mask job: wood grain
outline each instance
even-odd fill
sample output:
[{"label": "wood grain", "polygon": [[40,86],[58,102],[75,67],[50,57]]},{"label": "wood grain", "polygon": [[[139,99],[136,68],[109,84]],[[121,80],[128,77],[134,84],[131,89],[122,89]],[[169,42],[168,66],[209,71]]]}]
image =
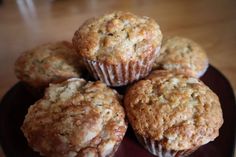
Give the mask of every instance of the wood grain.
[{"label": "wood grain", "polygon": [[149,16],[157,20],[160,25],[163,32],[164,36],[175,35],[183,36],[193,39],[204,47],[210,59],[210,63],[220,70],[230,81],[234,89],[236,89],[236,0],[171,0],[167,1],[155,0],[151,0],[147,1],[143,0],[104,0],[100,1],[96,0],[53,0],[49,1],[43,0],[39,1],[25,0],[3,0],[0,6],[0,81],[0,99],[7,90],[17,82],[17,80],[14,75],[14,62],[21,52],[43,43],[51,41],[66,40],[71,40],[74,32],[83,22],[87,18],[116,10],[123,10],[133,12],[137,14]]},{"label": "wood grain", "polygon": [[47,1],[23,1],[4,1],[0,8],[0,57],[0,75],[1,79],[0,86],[0,97],[17,81],[14,75],[13,66],[15,60],[21,52],[42,43],[66,39],[71,40],[74,32],[84,20],[90,17],[98,15],[115,10],[127,10],[142,15],[146,15],[155,18],[160,25],[165,36],[172,35],[178,35],[188,37],[200,43],[206,50],[210,58],[210,62],[226,75],[231,82],[235,90],[236,87],[236,52],[235,54],[236,46],[236,0],[215,0],[195,1],[191,0],[171,1],[161,1],[155,0],[151,1],[137,0],[123,0],[115,1],[117,0],[95,1],[97,0],[81,1],[71,0],[65,1],[61,0]]}]

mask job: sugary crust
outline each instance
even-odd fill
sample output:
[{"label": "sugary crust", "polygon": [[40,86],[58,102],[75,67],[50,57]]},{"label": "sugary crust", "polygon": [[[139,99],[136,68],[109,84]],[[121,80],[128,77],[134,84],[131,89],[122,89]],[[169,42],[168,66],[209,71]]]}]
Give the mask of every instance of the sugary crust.
[{"label": "sugary crust", "polygon": [[154,51],[161,44],[162,36],[159,26],[154,20],[148,17],[140,17],[128,12],[114,12],[100,17],[87,20],[75,33],[73,39],[73,44],[76,49],[80,55],[90,60],[97,60],[111,64],[114,64],[122,62],[126,62],[132,60],[138,60],[145,57]]},{"label": "sugary crust", "polygon": [[196,78],[186,76],[186,75],[172,73],[167,71],[153,71],[147,78],[136,83],[125,93],[124,103],[128,118],[135,132],[140,135],[162,143],[163,147],[168,150],[184,150],[203,145],[215,139],[219,134],[219,129],[223,123],[222,112],[219,100],[216,94],[209,89],[205,84]]},{"label": "sugary crust", "polygon": [[55,83],[63,81],[69,78],[76,77],[80,77],[84,68],[82,62],[70,43],[66,41],[62,41],[60,42],[43,44],[31,50],[24,52],[17,60],[15,64],[15,74],[20,80],[25,82],[34,87],[40,87],[47,86],[51,83]]},{"label": "sugary crust", "polygon": [[50,84],[50,87],[46,91],[45,96],[30,107],[23,123],[22,130],[29,143],[30,146],[44,156],[53,157],[80,157],[95,156],[100,157],[111,156],[117,148],[124,136],[127,128],[127,125],[125,121],[125,115],[122,105],[121,107],[120,97],[117,92],[109,88],[104,84],[98,81],[96,82],[87,82],[81,79],[71,79],[60,84]]},{"label": "sugary crust", "polygon": [[191,40],[186,38],[176,36],[174,37],[170,37],[164,40],[160,51],[160,56],[157,57],[155,63],[154,61],[153,69],[162,69],[174,71],[177,71],[197,78],[202,76],[205,72],[208,67],[208,59],[206,54],[204,50],[198,44]]}]

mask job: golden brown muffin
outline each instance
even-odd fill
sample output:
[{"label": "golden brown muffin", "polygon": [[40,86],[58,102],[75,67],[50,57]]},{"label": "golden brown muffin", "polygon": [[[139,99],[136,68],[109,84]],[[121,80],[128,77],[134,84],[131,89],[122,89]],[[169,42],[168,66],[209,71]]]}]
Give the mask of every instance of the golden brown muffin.
[{"label": "golden brown muffin", "polygon": [[50,84],[45,93],[45,96],[30,107],[21,128],[30,146],[36,151],[40,152],[40,154],[49,157],[85,157],[89,156],[96,157],[103,157],[112,156],[118,147],[124,136],[127,128],[127,125],[125,121],[125,115],[122,105],[121,107],[120,97],[117,92],[109,88],[104,83],[98,82],[86,82],[85,80],[73,78],[59,84]]},{"label": "golden brown muffin", "polygon": [[200,77],[205,73],[208,67],[208,59],[206,54],[202,47],[195,42],[189,39],[181,37],[176,36],[174,37],[170,37],[164,40],[160,51],[160,56],[156,58],[155,63],[154,61],[153,69],[163,69],[172,71],[176,71],[195,77],[199,78]]},{"label": "golden brown muffin", "polygon": [[69,78],[75,77],[79,77],[82,75],[82,71],[86,68],[83,67],[82,61],[79,61],[79,57],[73,48],[71,43],[64,41],[59,42],[51,43],[41,45],[25,52],[18,58],[15,64],[15,73],[18,79],[28,84],[33,87],[39,88],[47,86],[51,83],[55,83],[64,81]]},{"label": "golden brown muffin", "polygon": [[100,17],[87,20],[75,33],[73,39],[73,44],[78,53],[83,59],[87,67],[96,79],[100,79],[108,85],[115,86],[120,86],[125,85],[146,76],[150,72],[155,56],[157,56],[161,44],[162,36],[159,26],[154,20],[148,17],[137,16],[128,12],[114,12]]},{"label": "golden brown muffin", "polygon": [[183,155],[187,155],[201,146],[215,139],[219,134],[219,128],[223,125],[223,120],[221,106],[217,95],[212,91],[202,82],[198,79],[180,74],[175,74],[168,71],[153,71],[147,78],[136,83],[129,89],[125,95],[124,102],[125,107],[128,118],[140,142],[152,153],[160,156],[170,154],[173,156]]}]

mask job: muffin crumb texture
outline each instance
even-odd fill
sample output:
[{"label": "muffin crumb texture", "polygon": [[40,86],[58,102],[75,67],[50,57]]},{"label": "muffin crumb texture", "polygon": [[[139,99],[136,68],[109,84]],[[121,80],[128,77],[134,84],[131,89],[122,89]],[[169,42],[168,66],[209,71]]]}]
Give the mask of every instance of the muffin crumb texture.
[{"label": "muffin crumb texture", "polygon": [[154,51],[161,45],[162,35],[158,24],[152,19],[148,17],[142,16],[144,17],[134,15],[134,14],[127,12],[115,12],[100,17],[87,20],[79,29],[75,34],[73,38],[73,44],[76,49],[80,55],[90,60],[97,60],[105,62],[110,64],[114,64],[122,62],[126,62],[132,60],[138,60],[145,57]]},{"label": "muffin crumb texture", "polygon": [[102,157],[111,156],[117,149],[125,134],[127,128],[124,111],[120,103],[120,96],[113,90],[109,88],[104,84],[98,81],[96,82],[87,82],[82,79],[71,79],[60,84],[52,84],[47,89],[44,97],[31,106],[29,109],[22,126],[22,130],[30,146],[36,151],[40,152],[41,155],[53,157],[85,157],[89,156],[96,157]]},{"label": "muffin crumb texture", "polygon": [[189,39],[181,37],[175,36],[163,40],[162,46],[160,52],[160,54],[156,59],[153,66],[153,69],[162,69],[169,70],[175,72],[179,72],[195,77],[201,77],[206,71],[208,67],[208,58],[205,52],[202,47],[195,42]]},{"label": "muffin crumb texture", "polygon": [[44,87],[49,85],[49,83],[56,83],[64,81],[70,78],[77,77],[81,77],[84,67],[82,62],[72,46],[71,42],[63,41],[51,43],[44,44],[36,47],[23,53],[17,60],[15,64],[15,71],[16,75],[21,81],[25,82],[34,87]]},{"label": "muffin crumb texture", "polygon": [[124,102],[128,118],[135,132],[143,137],[159,141],[166,150],[186,150],[200,146],[214,140],[219,134],[219,129],[223,123],[222,110],[217,95],[212,92],[206,85],[196,78],[190,77],[184,75],[172,73],[165,71],[154,71],[144,80],[139,81],[130,88],[126,94]]}]

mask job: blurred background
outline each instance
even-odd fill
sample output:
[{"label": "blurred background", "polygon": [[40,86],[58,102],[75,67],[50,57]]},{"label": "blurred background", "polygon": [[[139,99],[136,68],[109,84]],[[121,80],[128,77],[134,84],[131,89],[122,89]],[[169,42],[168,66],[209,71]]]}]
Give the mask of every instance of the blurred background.
[{"label": "blurred background", "polygon": [[187,37],[193,39],[204,47],[210,59],[210,63],[220,70],[231,82],[232,86],[236,89],[236,12],[236,0],[171,0],[167,1],[155,0],[99,0],[37,0],[1,0],[0,9],[0,75],[1,79],[0,84],[0,98],[12,86],[17,82],[13,70],[13,66],[16,59],[22,52],[35,46],[46,42],[62,40],[71,40],[74,32],[87,18],[99,15],[116,10],[123,10],[133,12],[137,14],[149,16],[155,19],[160,25],[164,36],[173,35],[177,35]]},{"label": "blurred background", "polygon": [[154,18],[160,25],[164,36],[176,35],[190,38],[199,43],[206,51],[210,59],[210,63],[222,72],[230,81],[235,91],[236,88],[236,0],[170,0],[166,1],[162,0],[37,0],[0,0],[0,89],[0,99],[17,81],[14,75],[14,62],[21,52],[34,47],[40,44],[53,41],[64,40],[71,40],[75,31],[87,18],[104,14],[116,10],[130,11],[139,15],[145,15]]}]

